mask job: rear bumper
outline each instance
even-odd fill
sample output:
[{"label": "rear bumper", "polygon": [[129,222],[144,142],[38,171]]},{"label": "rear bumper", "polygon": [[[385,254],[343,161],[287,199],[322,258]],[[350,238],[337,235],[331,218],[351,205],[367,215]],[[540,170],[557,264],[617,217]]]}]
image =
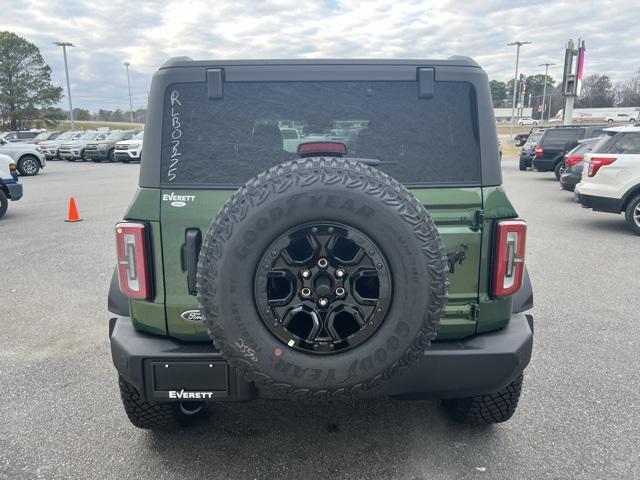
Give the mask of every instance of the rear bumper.
[{"label": "rear bumper", "polygon": [[619,214],[622,210],[622,200],[620,199],[581,194],[581,193],[575,190],[574,194],[577,201],[586,208],[591,208],[596,211]]},{"label": "rear bumper", "polygon": [[23,194],[23,185],[11,180],[4,181],[0,178],[0,189],[5,191],[7,193],[7,197],[12,201],[16,201],[22,198]]},{"label": "rear bumper", "polygon": [[[424,354],[423,359],[385,385],[370,392],[369,397],[392,396],[411,398],[457,398],[491,393],[500,390],[521,374],[530,361],[533,343],[533,317],[521,313],[514,314],[505,329],[458,341],[435,342]],[[270,397],[237,375],[211,343],[189,343],[136,331],[129,316],[110,319],[111,352],[114,365],[120,374],[139,391],[143,399],[161,401],[176,400],[174,392],[183,390],[206,393],[204,400],[243,401]]]},{"label": "rear bumper", "polygon": [[557,158],[552,159],[538,158],[534,158],[532,162],[533,168],[537,171],[543,171],[541,172],[549,171],[553,171],[558,160]]}]

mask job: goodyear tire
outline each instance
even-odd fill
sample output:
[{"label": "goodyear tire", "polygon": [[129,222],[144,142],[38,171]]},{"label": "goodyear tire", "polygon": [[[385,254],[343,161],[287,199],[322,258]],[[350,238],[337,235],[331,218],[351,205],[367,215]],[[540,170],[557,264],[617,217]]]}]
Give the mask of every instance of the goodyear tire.
[{"label": "goodyear tire", "polygon": [[308,399],[323,399],[358,396],[389,380],[421,358],[435,336],[447,299],[447,263],[443,242],[430,215],[408,190],[385,174],[362,163],[344,159],[311,158],[284,163],[253,178],[227,201],[206,232],[199,259],[197,280],[198,298],[213,342],[237,371],[271,396]]}]

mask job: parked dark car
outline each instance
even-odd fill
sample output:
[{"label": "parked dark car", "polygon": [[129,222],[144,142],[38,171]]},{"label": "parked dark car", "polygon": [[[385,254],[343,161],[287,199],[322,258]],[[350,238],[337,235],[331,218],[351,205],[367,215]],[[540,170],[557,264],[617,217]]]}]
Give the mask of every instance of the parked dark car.
[{"label": "parked dark car", "polygon": [[514,142],[516,147],[519,147],[524,145],[528,139],[531,133],[532,132],[527,132],[525,133],[520,133],[515,135],[514,138]]},{"label": "parked dark car", "polygon": [[575,148],[565,155],[564,162],[564,172],[561,176],[560,180],[560,184],[562,188],[569,191],[573,191],[576,184],[581,181],[584,162],[584,155],[589,152],[593,151],[600,144],[601,140],[605,140],[610,137],[603,136],[581,140]]},{"label": "parked dark car", "polygon": [[529,136],[520,153],[519,170],[524,171],[528,168],[532,167],[532,163],[535,156],[535,148],[542,135],[543,131],[541,128],[541,130],[533,131]]},{"label": "parked dark car", "polygon": [[564,172],[564,156],[570,151],[578,145],[578,141],[587,138],[597,137],[602,134],[603,129],[608,127],[607,123],[599,125],[579,125],[558,126],[545,130],[535,149],[535,157],[533,161],[533,166],[536,171],[554,171],[557,181]]}]

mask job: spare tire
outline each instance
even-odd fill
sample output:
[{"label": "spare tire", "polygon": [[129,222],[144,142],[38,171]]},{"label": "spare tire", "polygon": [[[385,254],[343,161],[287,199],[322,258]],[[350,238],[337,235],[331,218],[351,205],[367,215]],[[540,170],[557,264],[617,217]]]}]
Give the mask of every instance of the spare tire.
[{"label": "spare tire", "polygon": [[197,281],[198,299],[214,344],[236,370],[270,396],[318,399],[359,395],[398,375],[402,369],[419,360],[434,338],[447,301],[447,261],[442,240],[428,212],[405,187],[387,175],[363,163],[347,159],[308,158],[281,164],[255,177],[230,198],[212,222],[205,236],[199,259]]}]

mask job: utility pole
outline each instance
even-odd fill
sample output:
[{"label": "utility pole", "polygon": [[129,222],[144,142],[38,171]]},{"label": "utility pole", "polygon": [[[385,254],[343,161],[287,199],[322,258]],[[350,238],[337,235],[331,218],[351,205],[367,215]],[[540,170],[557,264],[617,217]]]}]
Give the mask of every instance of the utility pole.
[{"label": "utility pole", "polygon": [[132,103],[132,98],[130,82],[129,69],[130,63],[127,61],[125,61],[124,64],[126,68],[127,74],[128,90],[130,107],[130,111],[131,123],[134,123],[134,119]]},{"label": "utility pole", "polygon": [[72,43],[68,42],[53,42],[54,45],[61,46],[63,50],[65,69],[67,89],[68,98],[69,102],[69,108],[70,122],[71,130],[75,130],[72,102],[70,87],[69,75],[67,57],[66,51],[66,47],[75,47]]},{"label": "utility pole", "polygon": [[540,66],[545,66],[545,77],[543,90],[542,107],[542,114],[541,119],[543,123],[544,121],[545,106],[546,92],[548,77],[548,70],[549,66],[554,65],[556,64],[552,63],[544,63],[539,65]]},{"label": "utility pole", "polygon": [[520,41],[517,41],[507,44],[507,46],[511,46],[516,45],[516,59],[515,68],[514,83],[512,105],[511,117],[510,134],[510,138],[514,137],[513,136],[513,130],[515,123],[516,96],[519,84],[518,71],[519,58],[520,46],[532,43],[527,41],[524,42]]}]

